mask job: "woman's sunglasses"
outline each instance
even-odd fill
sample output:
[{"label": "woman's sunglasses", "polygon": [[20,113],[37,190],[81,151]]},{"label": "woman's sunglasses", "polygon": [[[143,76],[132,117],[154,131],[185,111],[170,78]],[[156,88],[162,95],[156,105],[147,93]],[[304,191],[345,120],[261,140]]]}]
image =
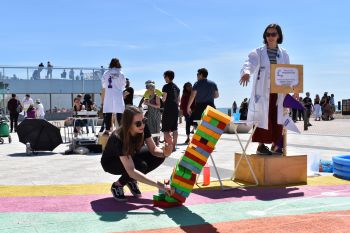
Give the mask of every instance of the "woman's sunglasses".
[{"label": "woman's sunglasses", "polygon": [[276,32],[270,33],[267,32],[266,35],[266,37],[271,37],[269,36],[273,37],[276,37],[278,34]]},{"label": "woman's sunglasses", "polygon": [[135,126],[138,128],[142,126],[142,124],[145,125],[147,121],[147,118],[143,118],[141,121],[137,121],[135,122]]}]

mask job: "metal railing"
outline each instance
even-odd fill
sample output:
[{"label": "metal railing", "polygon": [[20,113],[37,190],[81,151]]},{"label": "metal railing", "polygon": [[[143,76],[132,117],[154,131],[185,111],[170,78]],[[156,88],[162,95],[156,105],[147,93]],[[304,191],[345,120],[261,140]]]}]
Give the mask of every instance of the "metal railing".
[{"label": "metal railing", "polygon": [[16,66],[0,65],[0,80],[29,80],[52,79],[58,79],[63,80],[61,79],[72,80],[96,80],[101,79],[102,75],[106,68],[90,67],[58,67],[60,66],[54,67],[24,66]]}]

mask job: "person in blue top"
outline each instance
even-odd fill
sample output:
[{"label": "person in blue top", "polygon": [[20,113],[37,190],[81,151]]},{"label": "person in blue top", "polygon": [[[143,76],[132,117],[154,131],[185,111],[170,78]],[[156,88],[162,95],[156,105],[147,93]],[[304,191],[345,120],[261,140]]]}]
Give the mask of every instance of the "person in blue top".
[{"label": "person in blue top", "polygon": [[[213,107],[214,108],[215,108],[214,99],[219,97],[219,94],[218,89],[216,83],[207,79],[208,75],[208,72],[206,68],[201,68],[200,70],[199,68],[197,75],[197,79],[198,81],[194,83],[191,93],[191,94],[187,107],[187,113],[191,116],[192,120],[200,120],[203,112],[208,105]],[[192,104],[195,99],[195,107],[193,112],[192,113],[191,106]]]}]

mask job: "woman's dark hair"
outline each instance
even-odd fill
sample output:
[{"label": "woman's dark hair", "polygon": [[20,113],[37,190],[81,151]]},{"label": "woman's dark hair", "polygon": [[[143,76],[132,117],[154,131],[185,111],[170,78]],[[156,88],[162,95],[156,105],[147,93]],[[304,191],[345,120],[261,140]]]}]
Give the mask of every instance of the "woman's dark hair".
[{"label": "woman's dark hair", "polygon": [[268,29],[271,28],[272,28],[276,29],[279,36],[278,40],[277,41],[278,44],[282,44],[283,40],[283,35],[281,27],[277,24],[269,24],[266,28],[263,34],[264,44],[267,44],[266,34]]},{"label": "woman's dark hair", "polygon": [[186,82],[183,87],[183,94],[187,95],[185,94],[189,95],[192,93],[188,91],[186,87],[189,86],[193,87],[191,86],[193,85],[189,82]]},{"label": "woman's dark hair", "polygon": [[166,71],[165,71],[163,75],[164,77],[168,77],[170,79],[168,80],[173,80],[175,76],[174,72],[170,70]]},{"label": "woman's dark hair", "polygon": [[109,63],[109,68],[121,68],[121,65],[119,59],[115,58],[112,58],[110,64]]},{"label": "woman's dark hair", "polygon": [[198,69],[197,73],[198,71],[198,74],[200,74],[204,77],[202,78],[207,78],[208,74],[208,70],[205,68],[200,68],[202,69]]},{"label": "woman's dark hair", "polygon": [[121,125],[118,129],[114,132],[119,139],[123,142],[123,146],[122,151],[123,155],[133,155],[135,152],[140,150],[144,143],[144,133],[135,135],[137,136],[132,136],[130,131],[133,123],[134,117],[135,115],[139,114],[143,114],[141,110],[141,109],[138,108],[134,106],[127,106],[124,111],[122,116]]}]

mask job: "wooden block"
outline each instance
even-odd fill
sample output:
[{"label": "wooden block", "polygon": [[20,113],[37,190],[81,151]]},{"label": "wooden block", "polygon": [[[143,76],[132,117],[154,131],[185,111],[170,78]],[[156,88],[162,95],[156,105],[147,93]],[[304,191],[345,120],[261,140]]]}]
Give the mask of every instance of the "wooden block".
[{"label": "wooden block", "polygon": [[175,182],[171,182],[171,185],[170,186],[180,190],[181,191],[186,192],[184,193],[188,193],[192,192],[192,189],[188,189]]},{"label": "wooden block", "polygon": [[[212,118],[206,115],[205,114],[202,118],[202,120],[203,120],[209,123],[211,122]],[[215,121],[217,121],[216,119]],[[216,126],[215,124],[214,126]]]},{"label": "wooden block", "polygon": [[225,129],[227,124],[220,122],[217,126],[218,128],[224,130]]},{"label": "wooden block", "polygon": [[189,185],[193,185],[192,186],[195,184],[195,180],[191,179],[186,179],[180,176],[174,175],[173,174],[173,179],[180,180],[178,181],[183,182]]},{"label": "wooden block", "polygon": [[213,131],[208,128],[207,128],[202,124],[198,126],[197,129],[198,130],[199,130],[209,135],[217,140],[219,139],[221,135]]},{"label": "wooden block", "polygon": [[201,170],[202,169],[199,169],[191,164],[183,160],[181,160],[180,163],[180,165],[192,171],[193,173],[200,174]]},{"label": "wooden block", "polygon": [[159,201],[153,200],[153,205],[157,207],[166,208],[180,206],[183,204],[179,202],[174,203],[176,202],[172,203],[174,202]]},{"label": "wooden block", "polygon": [[[307,155],[274,156],[248,155],[254,172],[257,179],[258,179],[259,185],[263,186],[272,185],[302,184],[307,184]],[[235,180],[240,181],[251,183],[255,183],[254,179],[251,173],[247,162],[245,158],[243,157],[235,173]],[[235,153],[235,164],[237,164],[241,156],[241,153]]]},{"label": "wooden block", "polygon": [[205,161],[195,155],[194,155],[188,151],[186,151],[184,156],[192,160],[202,166],[204,166],[206,164],[207,158],[205,158]]},{"label": "wooden block", "polygon": [[220,135],[223,133],[223,130],[220,129],[212,125],[205,121],[202,121],[201,124],[203,126],[216,133]]},{"label": "wooden block", "polygon": [[209,158],[210,154],[210,153],[204,150],[198,146],[194,145],[195,144],[190,144],[189,148],[190,147],[193,148],[193,149],[202,155],[207,158]]},{"label": "wooden block", "polygon": [[172,197],[166,195],[165,197],[165,201],[167,202],[176,203],[178,202],[178,200]]},{"label": "wooden block", "polygon": [[165,194],[160,194],[158,195],[153,195],[153,200],[160,201],[161,200],[165,200]]},{"label": "wooden block", "polygon": [[98,138],[98,144],[102,145],[102,151],[104,151],[106,145],[109,137],[110,136],[102,133],[99,133]]},{"label": "wooden block", "polygon": [[184,161],[192,165],[193,167],[194,165],[197,169],[202,170],[202,169],[204,165],[202,165],[191,159],[185,156],[183,156],[182,159],[182,161]]},{"label": "wooden block", "polygon": [[204,132],[198,128],[197,129],[195,134],[197,134],[202,137],[208,140],[209,141],[214,142],[212,143],[216,144],[218,140],[210,135]]},{"label": "wooden block", "polygon": [[179,202],[184,203],[186,199],[187,198],[175,192],[175,193],[171,196]]},{"label": "wooden block", "polygon": [[231,117],[226,114],[223,113],[217,110],[210,106],[207,106],[207,107],[204,112],[204,113],[202,114],[207,115],[218,120],[219,121],[224,123],[227,124],[230,122],[231,118]]},{"label": "wooden block", "polygon": [[210,147],[204,144],[197,140],[193,139],[192,139],[191,143],[195,145],[208,152],[209,153],[210,153],[215,149],[212,147]]},{"label": "wooden block", "polygon": [[210,123],[212,125],[217,127],[220,122],[220,121],[217,120],[213,118],[211,118]]},{"label": "wooden block", "polygon": [[197,151],[197,146],[196,146],[192,144],[190,144],[187,149],[186,151],[187,151],[201,159],[201,160],[206,161],[207,161],[208,157],[209,157],[209,153],[204,151],[205,150],[200,150],[205,152],[203,153],[201,153],[198,149]]}]

